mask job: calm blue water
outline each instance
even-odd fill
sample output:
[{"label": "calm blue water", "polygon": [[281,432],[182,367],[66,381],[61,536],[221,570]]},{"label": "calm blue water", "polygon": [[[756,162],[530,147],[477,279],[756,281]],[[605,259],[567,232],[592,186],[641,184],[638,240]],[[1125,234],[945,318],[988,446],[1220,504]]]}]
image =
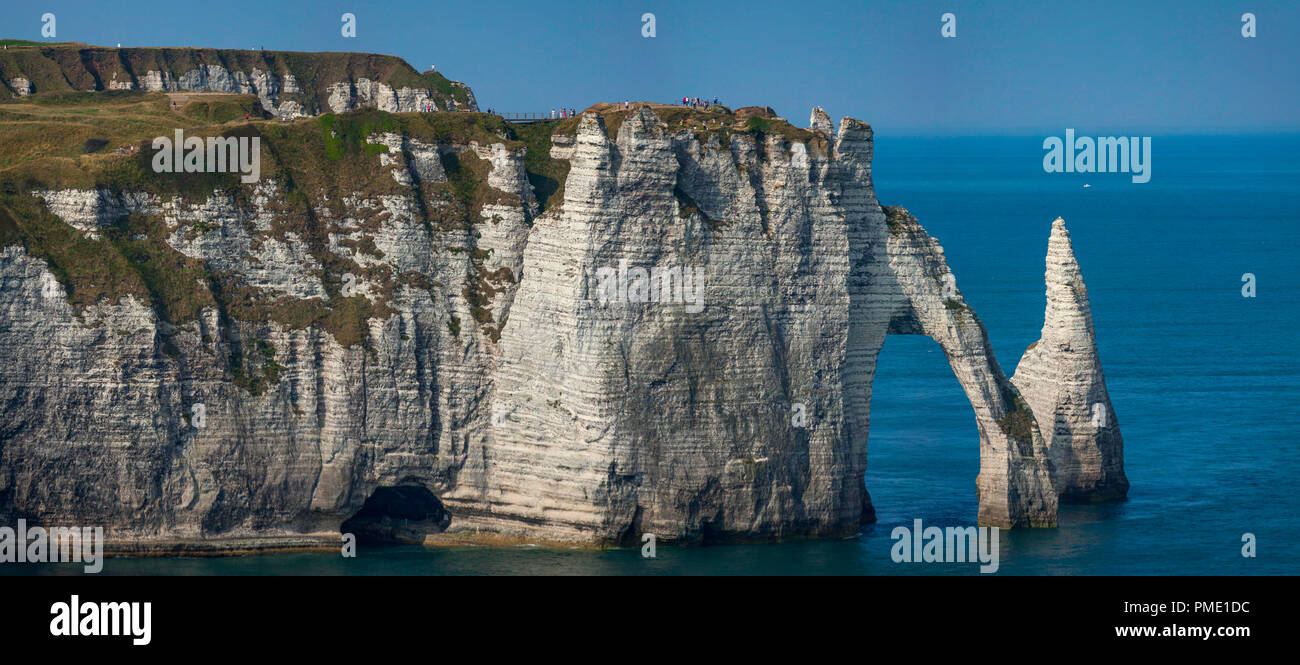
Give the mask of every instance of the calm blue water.
[{"label": "calm blue water", "polygon": [[[1004,371],[1011,374],[1024,348],[1038,338],[1042,320],[1044,256],[1052,219],[1064,216],[1089,289],[1103,367],[1124,438],[1130,501],[1106,507],[1063,507],[1059,530],[1004,533],[1002,572],[1068,574],[1254,574],[1299,572],[1300,364],[1296,356],[1300,318],[1300,284],[1295,253],[1300,241],[1300,137],[1153,137],[1153,179],[1135,185],[1126,174],[1048,174],[1041,171],[1042,137],[950,140],[893,138],[878,135],[874,173],[880,201],[904,205],[940,240],[963,293],[982,318]],[[972,483],[978,467],[973,417],[936,344],[924,337],[890,337],[882,353],[873,406],[867,482],[882,522],[860,545],[872,551],[886,551],[887,528],[913,518],[969,522],[976,509]],[[1246,560],[1240,551],[1243,532],[1257,535],[1258,557]],[[1257,298],[1242,298],[1242,273],[1257,275]]]},{"label": "calm blue water", "polygon": [[[900,138],[877,134],[874,173],[881,203],[906,206],[944,246],[962,292],[983,319],[1003,368],[1010,376],[1023,349],[1039,336],[1044,306],[1043,261],[1052,219],[1065,217],[1089,288],[1104,371],[1126,444],[1126,470],[1132,486],[1127,503],[1062,509],[1060,529],[1002,532],[1000,574],[1300,574],[1300,363],[1296,356],[1300,285],[1295,257],[1300,238],[1300,137],[1153,137],[1153,179],[1134,185],[1126,174],[1046,174],[1041,170],[1042,137],[938,139]],[[972,413],[937,344],[924,337],[890,337],[882,352],[874,396],[867,482],[881,522],[847,541],[698,548],[659,548],[657,559],[642,559],[638,550],[591,552],[475,548],[363,550],[357,560],[324,554],[271,555],[223,559],[117,559],[106,562],[108,574],[975,574],[968,564],[895,564],[890,558],[891,528],[918,518],[937,526],[974,524],[978,442]],[[1241,276],[1249,271],[1258,277],[1257,298],[1241,297]],[[1257,537],[1258,558],[1241,557],[1241,536],[1248,531]]]}]

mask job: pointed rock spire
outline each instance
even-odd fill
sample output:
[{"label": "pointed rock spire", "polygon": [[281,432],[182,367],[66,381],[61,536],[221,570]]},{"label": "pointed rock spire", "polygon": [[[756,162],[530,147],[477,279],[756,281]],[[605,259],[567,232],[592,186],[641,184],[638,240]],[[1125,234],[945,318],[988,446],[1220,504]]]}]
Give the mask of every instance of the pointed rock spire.
[{"label": "pointed rock spire", "polygon": [[1047,254],[1045,275],[1047,302],[1041,337],[1024,352],[1012,381],[1032,409],[1048,448],[1056,491],[1062,500],[1095,501],[1124,498],[1129,486],[1123,470],[1123,441],[1101,368],[1087,290],[1063,218],[1054,220]]},{"label": "pointed rock spire", "polygon": [[827,112],[822,107],[813,107],[810,119],[810,130],[817,133],[822,133],[828,136],[834,136],[834,126]]}]

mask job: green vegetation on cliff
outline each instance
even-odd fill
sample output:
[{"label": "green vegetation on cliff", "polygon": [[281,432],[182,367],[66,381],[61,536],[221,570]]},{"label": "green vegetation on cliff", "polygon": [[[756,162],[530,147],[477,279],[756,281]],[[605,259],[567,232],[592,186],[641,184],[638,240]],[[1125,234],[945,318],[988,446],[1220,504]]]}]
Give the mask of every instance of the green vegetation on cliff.
[{"label": "green vegetation on cliff", "polygon": [[513,133],[526,147],[525,161],[529,180],[543,212],[562,203],[564,187],[569,170],[569,161],[550,158],[553,135],[575,134],[578,120],[573,118],[555,122],[543,122],[516,126],[512,128]]},{"label": "green vegetation on cliff", "polygon": [[[368,109],[287,123],[264,120],[255,96],[211,94],[174,108],[167,93],[111,91],[49,93],[0,103],[0,227],[0,246],[23,245],[28,253],[46,261],[76,307],[128,296],[151,305],[161,320],[178,325],[196,319],[204,308],[215,307],[225,320],[272,321],[291,328],[315,326],[330,332],[342,345],[366,344],[367,319],[387,316],[394,290],[404,283],[434,292],[424,276],[414,273],[398,274],[385,262],[360,262],[341,247],[376,258],[382,257],[371,236],[388,212],[378,208],[358,221],[362,238],[341,237],[340,221],[357,213],[344,205],[345,197],[411,193],[379,162],[386,147],[366,141],[376,133],[389,132],[442,149],[448,181],[419,183],[417,194],[432,233],[456,233],[454,244],[464,244],[485,203],[522,204],[518,197],[491,188],[486,184],[489,165],[466,146],[503,143],[512,150],[523,147],[501,118],[475,113],[394,114]],[[248,211],[255,187],[267,186],[277,193],[264,202],[271,219],[268,237],[306,247],[327,297],[299,299],[263,292],[246,284],[242,275],[225,272],[176,250],[167,238],[178,231],[188,239],[225,230],[199,224],[169,228],[159,215],[129,214],[88,235],[59,219],[44,206],[38,192],[73,190],[147,193],[188,205],[202,204],[219,194]],[[236,173],[156,173],[152,166],[152,137],[169,136],[179,127],[188,136],[258,137],[261,148],[261,179],[258,186],[242,185]],[[242,387],[255,392],[276,379],[274,359],[236,349],[230,365]],[[469,262],[471,289],[464,295],[478,320],[483,299],[514,276],[486,272],[480,260]],[[342,295],[347,273],[366,283],[372,298]]]},{"label": "green vegetation on cliff", "polygon": [[469,91],[436,72],[418,72],[402,59],[394,56],[358,53],[326,53],[198,48],[114,48],[71,43],[39,44],[11,42],[11,47],[0,51],[0,91],[8,90],[9,82],[15,78],[26,78],[38,93],[77,90],[108,90],[116,86],[138,83],[152,72],[178,81],[192,72],[220,66],[232,78],[239,72],[251,77],[256,72],[266,72],[283,81],[291,75],[298,92],[285,92],[281,84],[280,99],[296,101],[312,111],[328,110],[329,87],[335,84],[352,82],[365,78],[397,89],[402,87],[431,90],[439,108],[450,108],[449,102],[454,100],[458,109],[466,109],[470,101]]},{"label": "green vegetation on cliff", "polygon": [[[550,156],[556,137],[574,137],[581,118],[514,126],[496,116],[478,113],[389,113],[370,108],[284,123],[270,120],[254,95],[111,91],[93,92],[46,92],[1,102],[0,106],[0,246],[22,244],[29,254],[46,260],[76,307],[130,296],[151,305],[161,320],[177,325],[195,320],[205,308],[215,308],[226,321],[273,322],[292,328],[314,326],[329,331],[342,345],[367,344],[367,319],[389,315],[391,298],[404,286],[425,290],[435,298],[462,298],[475,324],[494,340],[503,324],[492,320],[489,306],[495,294],[518,279],[508,269],[488,269],[489,252],[476,247],[477,225],[497,223],[500,219],[482,212],[487,205],[523,206],[520,198],[487,185],[490,164],[472,150],[500,143],[510,150],[525,149],[525,169],[543,212],[561,204],[570,162]],[[129,214],[87,234],[54,217],[42,204],[39,192],[70,190],[143,193],[181,205],[202,205],[222,196],[243,212],[260,205],[270,228],[255,233],[254,245],[271,239],[303,248],[326,296],[302,299],[253,288],[239,275],[177,250],[174,233],[190,244],[211,233],[226,234],[219,224],[165,222],[160,215]],[[373,242],[390,211],[381,206],[346,204],[346,200],[390,196],[412,196],[428,231],[449,251],[467,254],[465,282],[453,292],[416,271],[397,272]],[[237,173],[156,173],[152,166],[154,136],[170,136],[178,128],[188,137],[249,137],[261,141],[261,181],[255,186],[241,184]],[[727,150],[734,138],[755,141],[761,148],[769,139],[815,141],[821,138],[793,126],[762,108],[697,110],[656,104],[654,108],[669,133],[691,132],[705,145]],[[398,182],[384,160],[400,157],[372,138],[390,133],[435,151],[447,181]],[[245,388],[254,392],[276,377],[275,363],[250,342],[230,363]],[[600,114],[611,140],[633,110],[598,104],[585,112]],[[346,274],[367,284],[367,296],[343,294]],[[680,190],[677,195],[684,213],[693,215],[700,207]],[[460,333],[460,319],[452,318],[447,329]]]}]

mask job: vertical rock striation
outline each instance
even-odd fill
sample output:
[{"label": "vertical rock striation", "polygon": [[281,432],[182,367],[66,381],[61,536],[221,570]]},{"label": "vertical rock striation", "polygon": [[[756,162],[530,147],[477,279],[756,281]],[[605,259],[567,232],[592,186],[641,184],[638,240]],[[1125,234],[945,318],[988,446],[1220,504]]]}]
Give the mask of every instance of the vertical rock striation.
[{"label": "vertical rock striation", "polygon": [[[333,534],[372,498],[419,496],[429,529],[550,541],[629,544],[650,532],[667,541],[709,542],[850,536],[875,515],[864,483],[873,376],[887,334],[924,334],[937,340],[971,404],[979,440],[979,523],[1004,527],[1055,526],[1057,505],[1048,455],[1075,446],[1041,436],[1034,417],[1062,379],[1027,366],[1061,367],[1049,357],[1022,364],[1025,398],[998,366],[983,326],[960,294],[940,247],[904,209],[880,206],[871,181],[871,126],[847,117],[837,127],[817,108],[806,131],[770,121],[760,130],[710,131],[710,115],[682,127],[644,106],[621,114],[587,113],[552,138],[548,157],[569,162],[560,201],[543,209],[533,192],[523,144],[375,131],[356,153],[369,179],[319,189],[274,179],[202,201],[128,191],[53,189],[39,192],[47,207],[83,238],[116,233],[123,220],[152,220],[166,248],[232,282],[250,303],[274,303],[285,316],[243,320],[236,309],[205,306],[193,321],[173,322],[131,296],[75,307],[46,262],[11,244],[0,255],[0,516],[105,525],[113,539],[138,543]],[[1068,313],[1054,314],[1050,257],[1048,332],[1069,343]],[[359,330],[340,325],[339,316],[369,306]],[[601,275],[620,274],[617,299],[610,301]],[[338,296],[344,268],[355,281],[356,295]],[[196,403],[206,407],[201,427],[193,418]]]},{"label": "vertical rock striation", "polygon": [[1129,486],[1123,467],[1123,442],[1117,418],[1108,394],[1098,354],[1088,295],[1064,221],[1058,217],[1053,223],[1049,241],[1045,274],[1047,302],[1041,337],[1024,352],[1012,380],[1030,406],[1044,434],[1053,466],[1056,491],[1063,501],[1101,501],[1126,497]]}]

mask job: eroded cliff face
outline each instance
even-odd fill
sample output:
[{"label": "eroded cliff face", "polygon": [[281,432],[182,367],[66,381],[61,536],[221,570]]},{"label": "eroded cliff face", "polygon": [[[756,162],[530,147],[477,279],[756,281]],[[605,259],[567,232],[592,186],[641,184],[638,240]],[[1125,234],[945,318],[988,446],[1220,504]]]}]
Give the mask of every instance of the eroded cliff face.
[{"label": "eroded cliff face", "polygon": [[[375,160],[393,181],[388,192],[309,190],[311,227],[285,228],[281,217],[304,194],[275,178],[199,201],[131,191],[43,190],[46,206],[82,234],[105,233],[126,214],[181,255],[240,287],[243,300],[280,306],[277,316],[246,321],[234,306],[201,306],[193,321],[172,323],[134,296],[75,306],[47,262],[12,244],[0,256],[0,515],[50,523],[103,524],[115,540],[145,542],[334,534],[381,487],[425,487],[445,506],[428,529],[549,541],[630,544],[649,532],[666,541],[708,542],[853,535],[874,513],[864,484],[872,377],[885,334],[926,334],[938,341],[973,407],[980,446],[979,523],[1006,527],[1055,525],[1057,504],[1047,449],[1031,410],[997,364],[982,325],[961,296],[938,245],[904,209],[880,207],[871,184],[872,129],[847,117],[832,136],[830,119],[816,109],[809,130],[730,132],[666,120],[645,107],[623,114],[584,113],[570,133],[556,133],[550,155],[568,164],[561,192],[543,212],[529,179],[524,149],[511,141],[429,142],[397,132],[371,132],[366,143],[387,147]],[[331,327],[340,288],[351,288],[370,308],[359,329]],[[449,225],[450,203],[434,194],[473,184],[471,219]],[[294,318],[295,306],[334,304],[316,318]],[[353,279],[335,274],[342,259]]]},{"label": "eroded cliff face", "polygon": [[62,44],[45,46],[14,46],[0,54],[0,80],[8,84],[8,91],[0,90],[0,96],[24,97],[32,93],[74,90],[116,90],[214,92],[256,95],[264,109],[276,116],[295,117],[344,112],[359,108],[375,108],[389,112],[452,111],[477,111],[477,105],[470,87],[433,72],[419,73],[399,58],[372,54],[340,53],[303,53],[272,51],[187,48],[117,48]]}]

